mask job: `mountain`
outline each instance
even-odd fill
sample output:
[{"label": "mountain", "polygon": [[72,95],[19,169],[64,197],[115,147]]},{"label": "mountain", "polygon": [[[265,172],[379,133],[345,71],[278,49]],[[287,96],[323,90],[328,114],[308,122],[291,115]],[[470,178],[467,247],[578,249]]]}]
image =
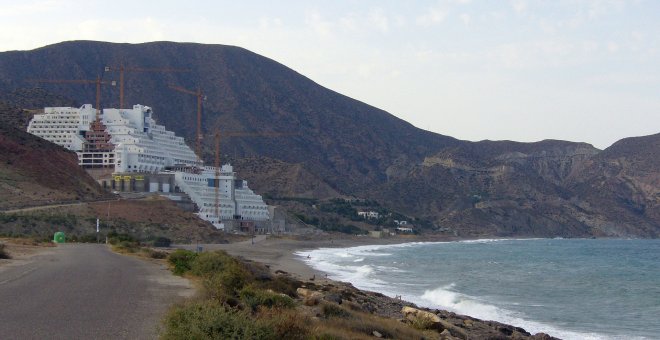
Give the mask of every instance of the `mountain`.
[{"label": "mountain", "polygon": [[590,236],[657,237],[660,207],[660,173],[656,165],[660,150],[659,135],[626,139],[601,152],[588,144],[557,141],[545,141],[533,143],[499,142],[483,141],[445,149],[409,169],[397,169],[398,176],[374,190],[373,195],[384,198],[390,205],[402,207],[406,213],[434,219],[442,227],[450,227],[472,236],[562,236],[585,237]]},{"label": "mountain", "polygon": [[[170,85],[203,90],[206,97],[203,117],[204,159],[211,164],[213,153],[213,132],[282,132],[288,134],[277,137],[225,137],[220,146],[222,160],[233,160],[240,174],[246,177],[257,191],[275,197],[327,198],[352,196],[376,200],[389,209],[432,222],[438,229],[466,236],[626,236],[657,237],[660,232],[657,159],[660,153],[656,135],[622,140],[602,152],[588,144],[549,140],[533,143],[502,141],[468,142],[422,130],[383,111],[325,88],[281,64],[241,48],[230,46],[164,42],[125,44],[73,40],[29,51],[0,52],[0,93],[48,92],[83,103],[94,103],[94,85],[34,83],[33,79],[95,79],[99,74],[106,80],[118,80],[117,72],[103,72],[105,66],[124,65],[128,68],[171,68],[179,72],[125,72],[125,103],[152,105],[157,121],[192,141],[195,134],[196,98],[173,90]],[[118,105],[119,89],[103,85],[101,101],[105,107]]]}]

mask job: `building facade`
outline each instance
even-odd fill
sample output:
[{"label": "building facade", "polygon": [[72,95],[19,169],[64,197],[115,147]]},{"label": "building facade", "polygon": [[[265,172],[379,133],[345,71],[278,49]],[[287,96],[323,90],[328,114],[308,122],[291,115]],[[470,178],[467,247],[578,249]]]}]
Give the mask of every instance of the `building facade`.
[{"label": "building facade", "polygon": [[[231,164],[222,166],[216,183],[216,168],[204,166],[195,154],[185,143],[184,139],[156,122],[152,116],[152,109],[148,106],[134,105],[132,109],[104,109],[97,120],[95,109],[88,103],[79,108],[63,107],[44,108],[44,114],[35,115],[28,127],[28,132],[76,152],[81,166],[87,169],[107,168],[115,173],[116,182],[129,187],[138,188],[137,181],[133,184],[134,176],[130,173],[148,173],[152,174],[165,173],[174,174],[176,190],[185,192],[197,206],[199,217],[210,222],[218,228],[224,228],[224,221],[249,221],[262,222],[270,220],[269,209],[261,197],[248,188],[247,181],[238,180]],[[167,183],[167,190],[160,189],[169,193],[170,187]],[[216,204],[216,184],[218,187]],[[142,187],[145,191],[152,188]],[[160,188],[166,188],[164,183]]]}]

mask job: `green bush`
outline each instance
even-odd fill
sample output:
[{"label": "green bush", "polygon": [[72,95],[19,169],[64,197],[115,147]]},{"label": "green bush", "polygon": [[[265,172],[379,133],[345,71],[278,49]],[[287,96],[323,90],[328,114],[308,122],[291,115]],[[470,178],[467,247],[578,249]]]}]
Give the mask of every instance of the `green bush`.
[{"label": "green bush", "polygon": [[177,275],[182,275],[191,269],[192,262],[197,258],[198,254],[191,251],[180,249],[178,249],[169,255],[168,261],[174,266],[173,272]]},{"label": "green bush", "polygon": [[122,241],[115,245],[118,249],[133,253],[137,251],[139,247],[138,243],[131,241]]},{"label": "green bush", "polygon": [[210,298],[220,302],[227,303],[231,305],[235,305],[235,298],[237,294],[251,279],[250,274],[237,264],[231,264],[222,271],[209,275],[204,279],[203,284],[206,294]]},{"label": "green bush", "polygon": [[273,327],[265,322],[256,322],[248,312],[235,310],[227,307],[216,301],[203,301],[173,308],[168,314],[165,319],[162,339],[261,339],[277,339]]},{"label": "green bush", "polygon": [[125,233],[118,233],[115,231],[111,231],[111,232],[107,234],[108,242],[109,243],[113,245],[117,245],[124,241],[132,242],[136,242],[137,243],[136,239],[130,235]]},{"label": "green bush", "polygon": [[5,244],[1,244],[0,242],[0,259],[10,259],[11,257],[7,252],[5,249]]},{"label": "green bush", "polygon": [[256,311],[261,306],[271,308],[275,307],[282,308],[291,308],[295,307],[295,303],[293,299],[288,296],[262,290],[250,285],[240,290],[239,295],[245,306],[250,308],[252,311]]},{"label": "green bush", "polygon": [[235,260],[222,251],[217,251],[215,252],[205,252],[200,254],[194,260],[191,264],[191,270],[192,274],[199,276],[207,276],[220,271],[229,266]]},{"label": "green bush", "polygon": [[154,237],[147,240],[147,243],[153,246],[154,247],[170,247],[171,243],[172,243],[171,239],[161,236],[157,236],[159,237]]},{"label": "green bush", "polygon": [[14,222],[18,219],[17,215],[13,214],[10,214],[0,213],[0,223],[9,223]]}]

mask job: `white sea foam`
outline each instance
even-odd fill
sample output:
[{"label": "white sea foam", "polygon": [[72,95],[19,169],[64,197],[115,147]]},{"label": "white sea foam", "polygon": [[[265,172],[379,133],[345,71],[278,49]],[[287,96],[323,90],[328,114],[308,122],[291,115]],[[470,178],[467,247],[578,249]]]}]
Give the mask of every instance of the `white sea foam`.
[{"label": "white sea foam", "polygon": [[616,339],[602,334],[570,331],[561,329],[551,325],[525,319],[523,315],[501,308],[491,305],[486,302],[474,297],[468,296],[452,290],[455,286],[455,284],[425,291],[423,295],[412,299],[419,305],[434,308],[441,308],[478,318],[488,320],[492,320],[521,327],[533,334],[535,333],[542,332],[564,339]]},{"label": "white sea foam", "polygon": [[[425,285],[407,283],[387,282],[375,277],[377,273],[405,272],[401,268],[386,266],[373,266],[365,264],[365,260],[371,257],[392,256],[385,250],[393,248],[413,247],[431,244],[441,244],[449,242],[415,242],[409,243],[382,245],[373,245],[344,248],[324,248],[308,251],[302,251],[295,253],[304,261],[313,268],[328,274],[331,279],[348,282],[361,289],[376,291],[392,297],[399,295],[404,299],[425,307],[446,309],[459,313],[482,319],[493,320],[521,327],[532,333],[542,332],[564,339],[606,339],[613,338],[602,334],[571,331],[565,330],[558,327],[527,319],[524,315],[496,306],[483,299],[466,295],[456,291],[454,284],[427,290],[419,294],[411,292],[410,287],[416,285],[420,287]],[[514,241],[518,239],[488,239],[484,240],[475,240],[457,241],[463,243],[486,243],[506,241]],[[398,263],[392,260],[393,266]]]}]

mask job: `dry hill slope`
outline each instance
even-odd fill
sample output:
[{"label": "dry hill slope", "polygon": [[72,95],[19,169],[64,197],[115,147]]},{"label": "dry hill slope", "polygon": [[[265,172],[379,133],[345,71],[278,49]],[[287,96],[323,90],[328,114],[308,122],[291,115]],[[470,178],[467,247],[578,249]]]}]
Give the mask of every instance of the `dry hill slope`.
[{"label": "dry hill slope", "polygon": [[20,128],[24,120],[24,111],[0,101],[0,188],[0,209],[4,209],[62,202],[68,202],[92,200],[103,198],[107,195],[100,186],[79,167],[75,153],[68,151],[61,147],[29,134]]},{"label": "dry hill slope", "polygon": [[[623,140],[602,152],[587,144],[558,141],[527,143],[500,141],[467,142],[421,130],[383,111],[324,88],[283,65],[239,47],[163,42],[130,45],[74,40],[33,50],[0,53],[0,89],[7,93],[34,86],[28,79],[93,79],[108,65],[123,63],[130,67],[160,67],[183,68],[189,72],[165,73],[126,73],[126,103],[142,103],[153,107],[159,122],[192,140],[195,129],[195,98],[167,88],[169,84],[203,89],[208,98],[204,105],[205,159],[211,161],[213,138],[208,138],[217,126],[223,131],[267,131],[294,132],[295,136],[272,138],[256,137],[227,139],[222,142],[222,158],[245,158],[238,163],[239,170],[258,170],[247,175],[258,191],[276,196],[329,197],[352,195],[378,200],[389,208],[431,220],[439,227],[447,227],[462,235],[483,236],[633,236],[658,237],[660,229],[660,215],[657,202],[658,168],[651,160],[660,158],[660,148],[651,141],[657,138]],[[43,84],[47,91],[82,102],[93,102],[94,87],[65,84]],[[107,106],[117,106],[118,89],[104,88],[102,102]],[[117,73],[104,73],[104,79],[118,79]]]}]

